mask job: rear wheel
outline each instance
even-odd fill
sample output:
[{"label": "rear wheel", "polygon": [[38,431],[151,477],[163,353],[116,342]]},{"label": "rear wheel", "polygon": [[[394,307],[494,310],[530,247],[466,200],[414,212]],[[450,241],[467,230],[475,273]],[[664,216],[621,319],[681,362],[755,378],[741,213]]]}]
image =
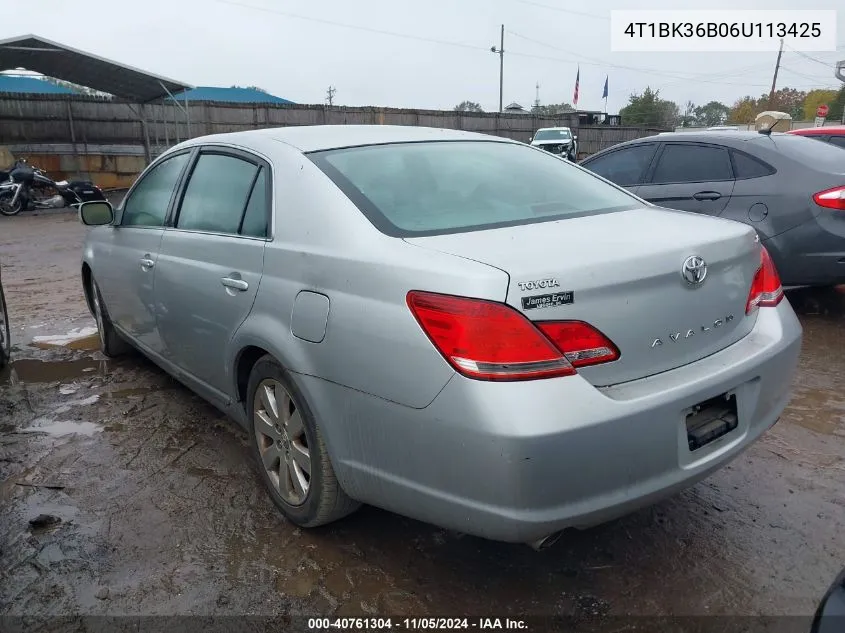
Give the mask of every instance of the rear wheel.
[{"label": "rear wheel", "polygon": [[122,338],[115,329],[111,322],[101,294],[98,286],[92,278],[90,291],[94,315],[96,320],[102,353],[106,356],[111,357],[119,356],[129,351],[130,347]]},{"label": "rear wheel", "polygon": [[4,366],[9,362],[11,349],[10,330],[7,308],[5,297],[1,283],[0,286],[0,367]]},{"label": "rear wheel", "polygon": [[335,521],[355,511],[361,505],[346,495],[336,478],[321,431],[303,396],[289,375],[274,358],[268,355],[258,360],[251,373],[248,386],[248,402],[250,443],[262,480],[275,504],[290,521],[303,527],[315,527]]}]

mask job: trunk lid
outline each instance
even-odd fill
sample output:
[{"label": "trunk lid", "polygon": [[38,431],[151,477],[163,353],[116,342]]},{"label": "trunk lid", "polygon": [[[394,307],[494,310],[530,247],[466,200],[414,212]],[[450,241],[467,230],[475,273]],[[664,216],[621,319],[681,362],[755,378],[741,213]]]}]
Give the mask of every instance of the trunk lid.
[{"label": "trunk lid", "polygon": [[[757,315],[746,316],[745,308],[754,275],[760,264],[759,246],[754,230],[740,223],[674,210],[647,208],[505,228],[407,239],[409,243],[484,263],[505,271],[510,276],[505,301],[533,321],[582,320],[595,327],[614,342],[622,355],[614,362],[579,369],[579,374],[598,387],[637,379],[679,367],[715,353],[749,334]],[[687,258],[696,256],[705,260],[707,271],[702,283],[693,284],[686,281],[681,272]]]}]

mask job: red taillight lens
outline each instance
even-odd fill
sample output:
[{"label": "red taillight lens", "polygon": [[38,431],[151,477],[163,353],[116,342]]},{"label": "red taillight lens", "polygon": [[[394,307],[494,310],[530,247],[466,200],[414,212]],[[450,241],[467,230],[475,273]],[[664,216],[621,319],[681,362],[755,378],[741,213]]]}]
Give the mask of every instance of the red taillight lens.
[{"label": "red taillight lens", "polygon": [[759,307],[773,307],[778,305],[784,297],[784,294],[780,279],[771,257],[765,247],[761,247],[761,264],[754,277],[746,306],[746,314],[750,314]]},{"label": "red taillight lens", "polygon": [[613,361],[619,359],[619,352],[615,345],[604,335],[589,324],[579,321],[563,321],[561,322],[541,322],[537,324],[539,328],[555,345],[564,354],[566,358],[575,368]]},{"label": "red taillight lens", "polygon": [[814,202],[818,205],[822,207],[839,210],[845,210],[845,186],[830,189],[816,193],[813,197]]},{"label": "red taillight lens", "polygon": [[552,322],[540,324],[543,332],[518,311],[504,304],[483,300],[416,291],[408,292],[407,303],[423,330],[446,359],[458,372],[471,378],[502,381],[525,380],[573,375],[577,366],[618,359],[618,352],[611,342],[587,324],[578,322]]}]

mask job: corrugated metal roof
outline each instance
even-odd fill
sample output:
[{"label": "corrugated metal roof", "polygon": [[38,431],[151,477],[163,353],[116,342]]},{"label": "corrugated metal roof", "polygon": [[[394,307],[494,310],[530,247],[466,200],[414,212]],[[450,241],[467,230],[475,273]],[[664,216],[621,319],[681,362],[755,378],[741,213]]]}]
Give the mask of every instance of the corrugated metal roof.
[{"label": "corrugated metal roof", "polygon": [[175,93],[193,87],[187,84],[155,75],[84,52],[32,34],[0,41],[0,70],[23,68],[110,94],[123,99],[144,103],[166,97],[168,92]]},{"label": "corrugated metal roof", "polygon": [[183,100],[187,95],[188,101],[212,101],[242,103],[266,103],[291,104],[294,102],[251,88],[198,87],[174,96],[179,100]]},{"label": "corrugated metal roof", "polygon": [[0,74],[0,92],[17,93],[59,94],[72,94],[74,91],[62,86],[58,86],[41,79],[33,77],[20,77],[4,75]]}]

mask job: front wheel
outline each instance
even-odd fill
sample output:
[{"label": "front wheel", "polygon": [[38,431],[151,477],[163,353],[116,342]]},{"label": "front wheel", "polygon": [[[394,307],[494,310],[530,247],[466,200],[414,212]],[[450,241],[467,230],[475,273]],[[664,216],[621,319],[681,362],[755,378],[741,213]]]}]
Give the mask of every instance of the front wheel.
[{"label": "front wheel", "polygon": [[129,351],[130,347],[122,338],[112,324],[97,283],[92,279],[90,283],[90,292],[93,310],[98,330],[102,354],[111,358],[119,356]]},{"label": "front wheel", "polygon": [[247,408],[251,449],[254,456],[263,482],[275,504],[290,521],[303,527],[315,527],[335,521],[355,511],[361,505],[348,497],[342,489],[335,475],[320,428],[304,398],[287,371],[273,357],[266,355],[255,364],[249,379]]},{"label": "front wheel", "polygon": [[13,216],[19,214],[24,208],[25,203],[24,196],[18,196],[18,200],[13,203],[14,195],[14,191],[5,191],[0,194],[0,214],[7,216]]}]

